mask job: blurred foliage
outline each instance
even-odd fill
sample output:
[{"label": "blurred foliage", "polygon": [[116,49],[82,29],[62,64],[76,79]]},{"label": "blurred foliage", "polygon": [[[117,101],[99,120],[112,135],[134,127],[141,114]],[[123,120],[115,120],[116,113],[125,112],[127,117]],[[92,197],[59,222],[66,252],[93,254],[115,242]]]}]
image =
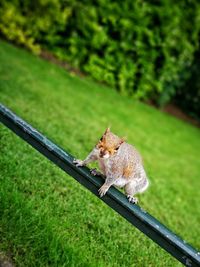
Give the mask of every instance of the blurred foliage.
[{"label": "blurred foliage", "polygon": [[77,1],[73,0],[0,0],[0,31],[3,36],[12,41],[28,48],[35,53],[39,53],[41,48],[45,48],[51,51],[61,59],[66,60],[76,67],[89,74],[97,80],[117,88],[121,93],[131,95],[139,99],[151,99],[159,105],[165,104],[175,95],[177,88],[180,88],[188,77],[188,69],[193,61],[194,55],[198,48],[198,36],[200,32],[200,2],[195,0],[184,0],[175,2],[171,0],[163,0],[159,1],[153,0],[148,1],[136,0],[117,1],[101,0],[94,1],[90,0]]},{"label": "blurred foliage", "polygon": [[200,120],[200,77],[199,73],[200,67],[200,51],[199,51],[195,54],[195,58],[192,66],[189,70],[188,68],[189,77],[184,85],[177,90],[175,98],[175,103],[179,106],[186,112],[193,117],[199,120]]}]

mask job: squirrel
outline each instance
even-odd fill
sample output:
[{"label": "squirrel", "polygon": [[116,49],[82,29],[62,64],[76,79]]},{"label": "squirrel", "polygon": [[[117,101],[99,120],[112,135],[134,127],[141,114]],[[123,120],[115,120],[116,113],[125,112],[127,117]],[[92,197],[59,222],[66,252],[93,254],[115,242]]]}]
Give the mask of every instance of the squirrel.
[{"label": "squirrel", "polygon": [[149,182],[147,177],[142,163],[142,159],[138,151],[131,145],[125,142],[124,138],[119,137],[110,131],[110,128],[107,128],[101,138],[91,152],[86,158],[85,160],[74,159],[74,164],[79,167],[84,166],[88,164],[93,161],[98,161],[99,167],[101,172],[97,171],[96,169],[92,169],[91,172],[94,175],[101,175],[105,180],[104,184],[100,187],[99,192],[100,197],[103,197],[112,185],[125,189],[125,191],[128,201],[132,203],[138,203],[138,199],[133,195],[144,192],[149,186]]}]

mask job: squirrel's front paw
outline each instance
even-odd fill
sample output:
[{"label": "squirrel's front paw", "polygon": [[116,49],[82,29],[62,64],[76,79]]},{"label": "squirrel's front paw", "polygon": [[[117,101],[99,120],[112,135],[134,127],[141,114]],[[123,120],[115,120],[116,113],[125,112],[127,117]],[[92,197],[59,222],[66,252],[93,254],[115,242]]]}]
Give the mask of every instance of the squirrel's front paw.
[{"label": "squirrel's front paw", "polygon": [[137,204],[138,202],[138,198],[134,197],[130,195],[127,195],[128,201],[134,204]]},{"label": "squirrel's front paw", "polygon": [[96,176],[97,175],[101,176],[102,175],[101,172],[100,172],[95,168],[93,169],[90,170],[90,171],[92,175]]},{"label": "squirrel's front paw", "polygon": [[102,185],[98,191],[101,198],[102,197],[105,195],[109,188],[107,185]]},{"label": "squirrel's front paw", "polygon": [[84,161],[78,159],[74,159],[73,162],[77,167],[85,166],[84,165]]}]

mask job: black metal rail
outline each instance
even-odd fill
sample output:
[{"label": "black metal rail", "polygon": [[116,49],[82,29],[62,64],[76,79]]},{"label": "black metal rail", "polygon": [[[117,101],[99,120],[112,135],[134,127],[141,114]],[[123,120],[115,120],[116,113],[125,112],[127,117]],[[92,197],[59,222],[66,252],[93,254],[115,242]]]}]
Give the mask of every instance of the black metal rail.
[{"label": "black metal rail", "polygon": [[[199,252],[176,235],[144,210],[137,205],[131,204],[122,193],[112,186],[107,193],[102,199],[103,201],[146,235],[186,266],[191,266],[193,267],[200,266],[200,252]],[[7,108],[0,104],[0,121],[37,150],[74,178],[80,183],[87,188],[98,197],[98,190],[103,183],[103,179],[98,176],[95,177],[91,175],[89,169],[86,167],[79,168],[74,165],[73,162],[74,157],[69,154],[45,137],[30,125],[20,118]]]}]

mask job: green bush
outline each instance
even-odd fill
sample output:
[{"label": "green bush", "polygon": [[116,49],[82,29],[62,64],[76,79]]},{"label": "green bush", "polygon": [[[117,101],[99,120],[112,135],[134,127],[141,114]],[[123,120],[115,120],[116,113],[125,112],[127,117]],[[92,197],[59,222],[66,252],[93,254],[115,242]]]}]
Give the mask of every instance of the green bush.
[{"label": "green bush", "polygon": [[2,0],[0,3],[0,32],[9,40],[26,47],[35,53],[39,53],[41,47],[47,47],[51,49],[57,46],[60,41],[64,37],[59,34],[65,29],[67,18],[71,12],[71,8],[65,7],[62,3],[62,1],[54,0],[38,0],[30,1],[32,0],[25,1],[21,0],[12,0],[8,2],[7,0]]},{"label": "green bush", "polygon": [[200,78],[199,74],[200,66],[200,51],[197,51],[199,52],[195,54],[195,58],[191,68],[187,70],[189,74],[189,76],[186,82],[183,86],[179,87],[176,93],[175,98],[175,103],[179,106],[187,113],[196,119],[200,121]]},{"label": "green bush", "polygon": [[186,71],[193,61],[194,54],[198,47],[198,35],[200,31],[200,3],[195,0],[184,0],[175,2],[171,0],[151,1],[132,0],[120,1],[99,0],[95,1],[87,0],[80,1],[70,0],[38,0],[34,1],[28,0],[2,0],[0,4],[0,33],[10,40],[24,46],[37,53],[43,48],[50,50],[60,58],[66,60],[76,67],[89,74],[97,80],[117,88],[123,94],[132,95],[136,98],[143,99],[151,98],[161,106],[174,96],[176,91],[187,79]]}]

